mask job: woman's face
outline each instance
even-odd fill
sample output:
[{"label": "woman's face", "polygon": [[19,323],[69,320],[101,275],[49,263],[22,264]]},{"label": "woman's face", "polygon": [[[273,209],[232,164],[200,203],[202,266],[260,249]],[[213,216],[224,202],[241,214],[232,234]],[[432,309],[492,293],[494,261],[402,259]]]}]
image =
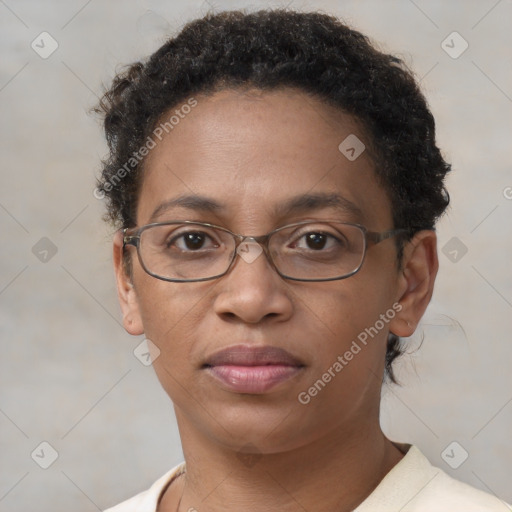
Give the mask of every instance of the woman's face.
[{"label": "woman's face", "polygon": [[[392,238],[368,249],[362,270],[347,279],[328,282],[300,282],[282,279],[272,268],[263,254],[250,263],[239,256],[227,276],[207,282],[171,283],[151,277],[141,267],[132,246],[133,289],[121,276],[119,281],[127,330],[133,334],[143,334],[161,350],[153,364],[161,383],[174,403],[181,430],[194,431],[221,445],[235,449],[254,444],[261,453],[273,453],[300,447],[340,428],[347,434],[367,427],[369,418],[377,423],[387,336],[401,321],[396,304],[407,286],[397,267],[395,242]],[[393,227],[389,198],[377,180],[367,149],[354,160],[350,149],[344,153],[338,147],[349,136],[355,136],[364,143],[366,137],[353,118],[293,89],[270,92],[224,90],[208,97],[196,96],[198,104],[148,155],[137,211],[137,226],[169,220],[189,220],[212,223],[245,235],[262,235],[278,227],[298,221],[337,219],[366,226],[370,231],[384,231]],[[159,205],[182,196],[200,196],[219,206],[214,209],[189,203],[161,209]],[[283,207],[301,196],[339,195],[339,205],[325,204],[321,201],[303,201],[287,212]]]}]

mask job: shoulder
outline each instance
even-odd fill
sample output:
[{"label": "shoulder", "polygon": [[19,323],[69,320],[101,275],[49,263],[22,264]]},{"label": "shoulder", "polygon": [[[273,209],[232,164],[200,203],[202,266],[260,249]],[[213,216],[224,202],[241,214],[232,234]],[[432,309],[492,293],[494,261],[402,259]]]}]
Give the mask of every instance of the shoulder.
[{"label": "shoulder", "polygon": [[451,477],[438,467],[433,466],[417,447],[408,445],[398,445],[406,453],[402,460],[388,473],[366,500],[358,506],[355,512],[395,512],[399,510],[406,512],[511,512],[512,508],[504,502],[495,496],[482,491]]},{"label": "shoulder", "polygon": [[115,506],[104,511],[105,512],[156,512],[157,504],[162,493],[171,482],[184,470],[185,464],[181,462],[181,464],[173,468],[157,480],[150,488]]},{"label": "shoulder", "polygon": [[497,497],[475,488],[467,484],[452,478],[441,470],[436,468],[438,472],[436,474],[411,506],[411,512],[420,512],[434,510],[438,512],[508,512],[512,511],[512,507]]}]

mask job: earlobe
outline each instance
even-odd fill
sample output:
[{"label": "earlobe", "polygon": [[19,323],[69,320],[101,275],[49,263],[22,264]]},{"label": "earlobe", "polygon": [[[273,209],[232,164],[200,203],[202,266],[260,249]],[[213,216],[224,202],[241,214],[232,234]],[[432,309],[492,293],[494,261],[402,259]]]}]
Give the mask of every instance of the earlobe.
[{"label": "earlobe", "polygon": [[407,337],[413,334],[431,299],[433,292],[434,284],[438,269],[436,234],[433,230],[421,230],[409,241],[404,248],[402,267],[400,272],[397,302],[401,305],[401,309],[390,324],[390,331],[401,337]]},{"label": "earlobe", "polygon": [[113,243],[113,260],[116,279],[119,302],[123,316],[123,325],[126,331],[133,335],[140,335],[144,333],[136,289],[133,284],[131,276],[127,274],[123,259],[123,240],[122,231],[118,231],[114,236]]}]

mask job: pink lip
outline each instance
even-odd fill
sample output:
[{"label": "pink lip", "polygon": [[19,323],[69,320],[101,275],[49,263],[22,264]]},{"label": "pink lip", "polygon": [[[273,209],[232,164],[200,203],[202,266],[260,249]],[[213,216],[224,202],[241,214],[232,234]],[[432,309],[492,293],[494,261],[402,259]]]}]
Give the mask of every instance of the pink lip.
[{"label": "pink lip", "polygon": [[280,383],[291,378],[301,371],[304,366],[299,360],[283,349],[269,346],[259,347],[244,345],[237,345],[217,352],[210,357],[203,366],[212,376],[218,380],[228,389],[240,393],[256,394],[263,393]]}]

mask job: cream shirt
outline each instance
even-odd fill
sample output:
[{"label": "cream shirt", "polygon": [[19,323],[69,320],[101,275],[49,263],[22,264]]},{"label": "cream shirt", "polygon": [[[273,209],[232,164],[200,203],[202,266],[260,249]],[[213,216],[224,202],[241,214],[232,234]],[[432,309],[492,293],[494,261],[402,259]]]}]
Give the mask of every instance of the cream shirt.
[{"label": "cream shirt", "polygon": [[[416,446],[405,444],[397,444],[406,455],[395,465],[374,490],[353,512],[512,512],[512,507],[491,494],[486,493],[454,479],[438,468],[433,466]],[[159,479],[148,490],[104,512],[156,512],[159,498],[169,483],[185,470],[185,462],[171,470]]]}]

